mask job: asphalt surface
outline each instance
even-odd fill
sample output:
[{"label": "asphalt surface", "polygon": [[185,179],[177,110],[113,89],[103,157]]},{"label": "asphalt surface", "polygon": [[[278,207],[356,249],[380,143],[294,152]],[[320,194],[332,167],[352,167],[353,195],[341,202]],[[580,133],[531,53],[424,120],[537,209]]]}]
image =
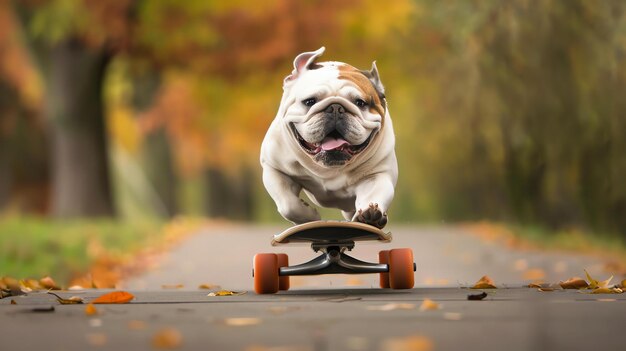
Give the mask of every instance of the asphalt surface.
[{"label": "asphalt surface", "polygon": [[[300,263],[315,256],[309,248],[289,246],[274,248],[269,246],[270,236],[284,228],[279,227],[223,226],[205,231],[188,239],[159,260],[159,265],[148,272],[124,282],[123,288],[136,295],[130,304],[112,305],[97,305],[98,315],[86,315],[84,305],[59,305],[53,296],[41,292],[0,300],[0,342],[5,350],[147,350],[167,346],[183,350],[314,350],[576,350],[623,349],[626,343],[623,331],[626,320],[626,294],[593,295],[573,290],[540,291],[523,287],[529,278],[535,278],[542,273],[549,282],[563,280],[575,275],[584,276],[584,267],[601,279],[609,278],[601,258],[507,248],[497,241],[486,241],[451,227],[442,228],[393,227],[394,241],[389,244],[357,245],[352,255],[363,260],[374,260],[378,250],[396,247],[412,247],[418,268],[414,290],[379,290],[376,275],[307,277],[294,279],[292,290],[274,295],[257,295],[252,292],[251,264],[253,254],[259,252],[287,252],[292,263]],[[499,288],[489,290],[485,300],[469,301],[467,297],[482,291],[467,289],[483,275],[489,275]],[[247,292],[236,296],[206,296],[211,290],[198,290],[198,284],[218,284],[224,289]],[[107,291],[101,290],[59,292],[63,297],[79,296],[87,302]],[[433,309],[420,310],[426,300],[434,300]]]}]

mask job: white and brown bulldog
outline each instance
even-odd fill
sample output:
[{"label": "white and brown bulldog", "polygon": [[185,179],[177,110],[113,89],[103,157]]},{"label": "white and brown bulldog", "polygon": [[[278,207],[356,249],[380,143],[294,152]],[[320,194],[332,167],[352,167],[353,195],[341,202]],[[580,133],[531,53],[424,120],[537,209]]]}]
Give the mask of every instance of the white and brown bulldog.
[{"label": "white and brown bulldog", "polygon": [[285,219],[297,224],[321,219],[319,213],[299,197],[302,190],[317,206],[339,208],[346,219],[366,223],[382,228],[387,222],[387,211],[393,198],[398,172],[396,156],[394,150],[395,138],[384,92],[375,63],[369,71],[360,70],[342,62],[315,62],[326,48],[322,47],[316,51],[302,53],[295,58],[293,73],[285,78],[283,88],[284,92],[278,112],[269,129],[262,144],[260,161],[263,168],[263,182],[268,192],[276,204],[279,212]]}]

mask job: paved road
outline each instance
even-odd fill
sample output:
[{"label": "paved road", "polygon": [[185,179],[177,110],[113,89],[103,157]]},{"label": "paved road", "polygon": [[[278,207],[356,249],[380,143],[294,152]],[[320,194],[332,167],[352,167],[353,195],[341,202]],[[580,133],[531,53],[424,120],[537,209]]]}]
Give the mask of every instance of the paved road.
[{"label": "paved road", "polygon": [[[393,242],[387,244],[369,243],[358,243],[351,255],[365,261],[376,261],[379,250],[400,247],[409,247],[413,249],[418,269],[415,276],[417,287],[443,286],[448,287],[470,286],[484,275],[488,275],[500,286],[520,286],[544,275],[543,281],[556,282],[575,276],[584,276],[583,268],[601,277],[608,274],[604,271],[604,262],[597,258],[566,254],[508,248],[497,241],[484,240],[468,234],[457,227],[424,227],[391,225],[387,228],[393,232]],[[215,284],[231,290],[252,290],[252,257],[258,252],[284,252],[290,256],[290,265],[311,260],[315,255],[307,245],[270,247],[270,238],[288,227],[276,226],[231,225],[207,229],[194,236],[162,257],[154,269],[123,284],[126,288],[138,290],[147,289],[161,289],[163,285],[183,285],[183,289],[195,290],[200,284]],[[326,275],[311,277],[292,277],[292,286],[297,289],[326,288],[353,286],[378,287],[377,275],[340,276]]]},{"label": "paved road", "polygon": [[[376,276],[323,276],[296,280],[294,289],[274,295],[256,295],[251,292],[238,296],[212,297],[196,286],[203,283],[219,284],[226,289],[249,290],[251,286],[250,269],[252,255],[259,251],[277,251],[269,247],[269,236],[282,228],[271,227],[233,226],[208,230],[187,240],[162,259],[159,269],[125,282],[125,287],[137,295],[131,304],[98,306],[99,315],[86,316],[83,305],[58,305],[52,296],[41,293],[12,298],[18,304],[10,305],[10,298],[0,299],[0,339],[7,350],[136,350],[153,349],[153,338],[164,328],[174,328],[173,345],[182,350],[222,350],[271,351],[304,350],[316,351],[339,350],[570,350],[623,349],[626,341],[623,331],[626,320],[626,295],[592,295],[569,290],[546,292],[521,287],[529,270],[541,269],[549,282],[580,275],[584,267],[603,278],[602,262],[595,258],[508,249],[449,228],[392,227],[395,237],[392,244],[356,246],[355,257],[373,260],[381,247],[410,247],[414,249],[418,266],[417,287],[411,290],[397,291],[376,289]],[[502,288],[493,291],[482,301],[468,301],[467,296],[478,292],[464,288],[486,273]],[[280,247],[296,263],[309,259],[312,253],[307,247]],[[79,292],[60,292],[65,296],[78,295],[88,301],[104,292],[98,289]],[[439,309],[421,311],[420,307],[426,299],[434,300]],[[173,290],[161,288],[163,284],[183,284],[185,288]],[[32,312],[36,308],[46,308],[52,305],[56,308],[51,312]]]}]

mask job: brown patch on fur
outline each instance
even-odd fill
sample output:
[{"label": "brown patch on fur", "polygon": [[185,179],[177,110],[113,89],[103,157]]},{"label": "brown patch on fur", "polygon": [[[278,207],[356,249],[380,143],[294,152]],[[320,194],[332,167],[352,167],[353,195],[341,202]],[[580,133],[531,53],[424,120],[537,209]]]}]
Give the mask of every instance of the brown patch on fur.
[{"label": "brown patch on fur", "polygon": [[344,79],[352,81],[362,93],[368,104],[371,113],[378,113],[384,119],[386,106],[384,98],[381,92],[378,92],[364,71],[359,70],[349,65],[345,64],[338,67],[340,73],[338,77],[340,79]]}]

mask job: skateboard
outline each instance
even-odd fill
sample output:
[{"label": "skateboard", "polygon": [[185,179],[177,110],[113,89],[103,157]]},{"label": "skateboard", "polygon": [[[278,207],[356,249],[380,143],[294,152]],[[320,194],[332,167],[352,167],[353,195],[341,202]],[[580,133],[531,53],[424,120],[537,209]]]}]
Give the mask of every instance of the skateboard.
[{"label": "skateboard", "polygon": [[289,266],[288,257],[285,253],[260,253],[255,255],[253,259],[253,269],[254,289],[257,294],[270,294],[289,289],[289,277],[301,275],[342,274],[354,274],[379,273],[380,288],[411,289],[414,284],[414,273],[417,267],[413,261],[412,249],[402,248],[380,251],[378,263],[363,262],[344,253],[353,249],[356,241],[377,241],[385,244],[392,240],[392,234],[383,231],[375,227],[364,223],[344,221],[314,221],[294,226],[274,236],[271,242],[272,246],[292,244],[310,244],[313,251],[321,255],[305,263]]}]

